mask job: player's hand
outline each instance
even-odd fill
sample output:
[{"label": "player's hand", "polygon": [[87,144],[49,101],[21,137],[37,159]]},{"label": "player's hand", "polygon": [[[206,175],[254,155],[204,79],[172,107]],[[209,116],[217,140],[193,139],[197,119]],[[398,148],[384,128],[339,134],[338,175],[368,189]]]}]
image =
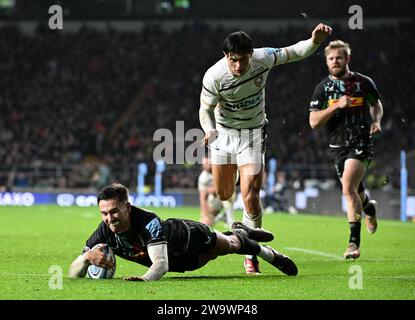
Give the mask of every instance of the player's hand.
[{"label": "player's hand", "polygon": [[352,106],[352,101],[350,97],[346,95],[344,95],[338,100],[337,104],[340,109],[347,108]]},{"label": "player's hand", "polygon": [[379,134],[381,131],[381,125],[379,123],[375,122],[371,124],[370,133],[371,134]]},{"label": "player's hand", "polygon": [[313,43],[318,45],[322,43],[327,37],[329,35],[332,33],[332,28],[329,26],[322,23],[320,23],[320,24],[316,26],[314,30],[312,32],[312,39]]},{"label": "player's hand", "polygon": [[218,135],[218,131],[215,129],[213,129],[206,133],[204,138],[201,142],[201,146],[208,145],[210,144],[217,139]]},{"label": "player's hand", "polygon": [[124,280],[129,281],[139,281],[143,282],[145,281],[142,277],[136,276],[132,276],[130,277],[125,277]]},{"label": "player's hand", "polygon": [[96,265],[100,267],[111,269],[113,268],[113,262],[111,261],[107,261],[107,257],[105,253],[103,252],[104,246],[103,246],[94,250],[90,250],[85,253],[86,258],[91,264]]}]

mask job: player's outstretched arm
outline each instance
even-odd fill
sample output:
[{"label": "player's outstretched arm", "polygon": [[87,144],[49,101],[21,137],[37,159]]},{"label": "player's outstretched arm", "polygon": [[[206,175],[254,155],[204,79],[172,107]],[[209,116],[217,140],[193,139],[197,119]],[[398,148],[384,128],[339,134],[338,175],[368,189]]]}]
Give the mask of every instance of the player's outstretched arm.
[{"label": "player's outstretched arm", "polygon": [[284,48],[287,54],[287,62],[293,62],[297,61],[302,60],[314,53],[321,43],[332,33],[332,28],[329,26],[322,23],[316,26],[312,32],[311,38],[299,42],[295,44],[288,47]]},{"label": "player's outstretched arm", "polygon": [[332,28],[329,26],[322,23],[320,23],[320,24],[316,26],[314,30],[312,32],[312,36],[311,38],[313,43],[319,45],[332,33]]},{"label": "player's outstretched arm", "polygon": [[86,259],[85,254],[82,254],[77,257],[72,263],[69,269],[68,276],[70,278],[81,278],[85,277],[87,270],[87,269],[90,264],[88,260]]},{"label": "player's outstretched arm", "polygon": [[167,243],[163,242],[164,243],[159,243],[148,246],[148,251],[149,257],[152,262],[151,266],[143,276],[139,277],[135,276],[126,278],[125,280],[134,281],[153,281],[158,280],[164,276],[168,271],[168,258]]},{"label": "player's outstretched arm", "polygon": [[84,277],[86,274],[88,266],[91,264],[97,265],[97,266],[110,269],[113,268],[113,262],[106,259],[106,255],[104,252],[104,247],[101,247],[94,250],[89,250],[85,252],[76,258],[73,262],[70,267],[68,276],[71,278],[77,278]]}]

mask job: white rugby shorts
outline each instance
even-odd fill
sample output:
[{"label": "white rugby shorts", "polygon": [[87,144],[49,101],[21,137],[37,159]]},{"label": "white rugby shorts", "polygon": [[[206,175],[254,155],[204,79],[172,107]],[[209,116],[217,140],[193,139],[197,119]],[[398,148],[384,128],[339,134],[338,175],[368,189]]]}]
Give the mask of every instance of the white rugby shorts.
[{"label": "white rugby shorts", "polygon": [[248,164],[258,164],[265,165],[265,143],[266,136],[265,127],[253,129],[239,129],[217,128],[218,134],[217,139],[210,144],[211,163],[215,165],[234,164],[240,166]]}]

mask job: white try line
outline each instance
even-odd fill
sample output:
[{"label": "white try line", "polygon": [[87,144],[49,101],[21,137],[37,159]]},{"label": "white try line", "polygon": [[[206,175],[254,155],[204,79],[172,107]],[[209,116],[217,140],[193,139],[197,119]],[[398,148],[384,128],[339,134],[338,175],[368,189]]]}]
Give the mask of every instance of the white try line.
[{"label": "white try line", "polygon": [[322,256],[335,259],[338,260],[343,260],[345,259],[341,256],[333,254],[323,252],[319,251],[306,249],[300,248],[286,247],[285,249],[293,251],[296,251],[305,253],[309,254]]}]

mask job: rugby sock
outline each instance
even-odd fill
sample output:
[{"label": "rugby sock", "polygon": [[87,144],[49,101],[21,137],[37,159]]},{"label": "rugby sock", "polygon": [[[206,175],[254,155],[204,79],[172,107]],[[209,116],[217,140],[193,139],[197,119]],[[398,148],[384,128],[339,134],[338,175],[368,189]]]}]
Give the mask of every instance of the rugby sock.
[{"label": "rugby sock", "polygon": [[262,212],[254,218],[250,218],[252,217],[247,213],[245,209],[244,208],[243,214],[242,223],[252,228],[261,228],[262,224]]},{"label": "rugby sock", "polygon": [[[256,218],[252,219],[248,214],[244,208],[243,213],[242,223],[250,227],[251,228],[260,228],[262,225],[262,211]],[[247,255],[246,258],[251,259],[253,258],[252,255]]]},{"label": "rugby sock", "polygon": [[351,242],[355,243],[359,248],[360,245],[360,239],[361,227],[361,223],[359,222],[349,222],[350,232],[349,244]]},{"label": "rugby sock", "polygon": [[261,246],[255,241],[250,239],[244,235],[242,234],[235,234],[238,238],[240,240],[241,246],[239,250],[234,253],[241,254],[247,254],[252,256],[255,255],[259,254],[261,251]]},{"label": "rugby sock", "polygon": [[368,216],[374,216],[376,212],[376,210],[375,206],[371,203],[369,201],[369,197],[365,192],[365,195],[364,199],[362,203],[364,213]]},{"label": "rugby sock", "polygon": [[364,194],[364,198],[362,202],[363,208],[364,209],[366,209],[367,205],[368,207],[369,201],[369,197],[365,192]]},{"label": "rugby sock", "polygon": [[270,263],[272,263],[274,260],[274,255],[272,249],[268,247],[260,245],[261,250],[259,254],[258,252],[258,256],[265,260],[266,261]]}]

